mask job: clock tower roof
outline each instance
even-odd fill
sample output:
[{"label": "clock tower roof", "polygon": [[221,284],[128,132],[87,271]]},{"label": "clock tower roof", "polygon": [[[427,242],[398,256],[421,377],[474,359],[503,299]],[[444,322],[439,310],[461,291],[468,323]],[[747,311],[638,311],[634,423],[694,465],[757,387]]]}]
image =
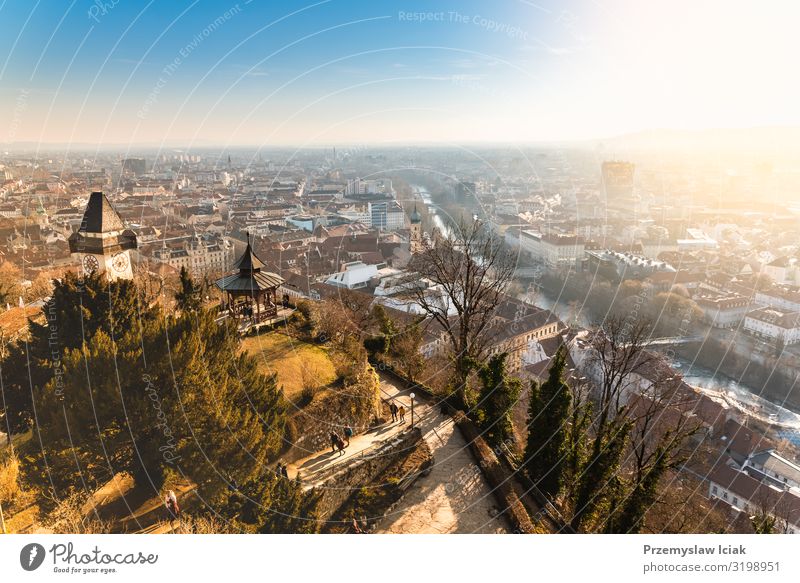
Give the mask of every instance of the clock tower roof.
[{"label": "clock tower roof", "polygon": [[136,235],[131,229],[126,229],[121,218],[113,208],[105,195],[101,192],[92,192],[79,229],[69,237],[69,245],[71,253],[92,253],[102,255],[137,248],[137,240]]},{"label": "clock tower roof", "polygon": [[121,231],[125,229],[123,221],[114,209],[103,192],[92,192],[81,223],[80,231],[88,233],[104,233],[114,231]]}]

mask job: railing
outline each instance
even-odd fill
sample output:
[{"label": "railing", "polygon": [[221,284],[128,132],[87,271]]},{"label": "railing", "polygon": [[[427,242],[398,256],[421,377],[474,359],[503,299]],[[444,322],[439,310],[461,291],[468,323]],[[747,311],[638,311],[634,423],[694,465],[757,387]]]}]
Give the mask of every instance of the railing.
[{"label": "railing", "polygon": [[334,475],[352,466],[354,463],[380,456],[380,451],[387,446],[395,443],[403,437],[404,431],[386,439],[378,441],[354,454],[350,456],[345,457],[339,462],[334,463],[329,466],[307,476],[300,475],[300,480],[308,485],[313,486],[325,481]]}]

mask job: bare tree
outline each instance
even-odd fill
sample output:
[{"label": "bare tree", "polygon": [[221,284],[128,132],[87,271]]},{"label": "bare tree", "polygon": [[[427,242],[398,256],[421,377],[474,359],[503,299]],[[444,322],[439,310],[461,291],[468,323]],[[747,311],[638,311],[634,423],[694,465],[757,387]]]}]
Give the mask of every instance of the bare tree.
[{"label": "bare tree", "polygon": [[[470,223],[462,222],[452,229],[450,237],[437,237],[434,242],[425,242],[422,251],[411,258],[410,269],[416,274],[406,287],[409,300],[415,303],[442,328],[450,342],[451,357],[455,372],[455,389],[463,403],[467,401],[466,384],[469,373],[475,362],[485,355],[495,310],[502,300],[514,274],[515,264],[513,256],[504,250],[499,239],[495,237],[480,219]],[[419,279],[432,285],[419,285]]]},{"label": "bare tree", "polygon": [[606,532],[636,532],[642,528],[644,516],[657,499],[659,482],[667,472],[678,467],[684,460],[684,444],[700,427],[690,418],[688,409],[692,401],[680,392],[682,384],[658,355],[647,349],[650,327],[649,323],[628,318],[611,318],[592,336],[588,364],[597,386],[594,402],[596,414],[592,424],[593,433],[577,490],[572,525],[577,530],[585,525],[586,520],[597,508],[606,508],[600,525]]}]

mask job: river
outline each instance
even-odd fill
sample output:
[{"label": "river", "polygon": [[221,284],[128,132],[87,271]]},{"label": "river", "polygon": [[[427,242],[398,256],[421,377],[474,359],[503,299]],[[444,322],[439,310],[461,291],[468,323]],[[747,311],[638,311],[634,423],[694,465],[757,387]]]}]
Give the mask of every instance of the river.
[{"label": "river", "polygon": [[441,216],[441,209],[434,203],[430,194],[424,186],[411,184],[410,186],[414,192],[415,196],[419,196],[427,208],[429,214],[432,218],[435,228],[439,230],[444,236],[449,238],[451,234],[451,229],[444,221]]},{"label": "river", "polygon": [[[760,418],[765,421],[782,427],[786,431],[781,435],[800,445],[800,415],[759,396],[759,391],[754,388],[710,370],[691,366],[691,362],[677,361],[672,365],[684,375],[684,381],[714,398],[724,402],[748,414]],[[549,297],[542,291],[532,291],[524,298],[535,306],[551,311],[566,323],[583,327],[589,327],[591,323],[586,314],[567,304]],[[434,203],[430,194],[424,186],[411,184],[411,188],[424,203],[433,219],[434,226],[446,236],[450,236],[451,231],[440,216],[441,209]]]}]

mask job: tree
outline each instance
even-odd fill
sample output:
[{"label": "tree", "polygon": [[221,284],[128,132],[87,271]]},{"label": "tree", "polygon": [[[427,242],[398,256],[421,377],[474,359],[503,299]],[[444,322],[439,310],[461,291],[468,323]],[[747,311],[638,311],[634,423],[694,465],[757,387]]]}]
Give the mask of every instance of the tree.
[{"label": "tree", "polygon": [[[454,385],[455,391],[463,403],[468,403],[467,379],[474,363],[481,361],[490,340],[489,329],[493,320],[495,310],[502,300],[513,275],[515,266],[512,255],[503,250],[500,239],[496,238],[481,220],[476,220],[470,223],[462,222],[452,228],[451,237],[438,237],[434,243],[424,241],[422,251],[413,256],[409,268],[416,274],[405,283],[407,299],[417,305],[443,329],[450,342],[451,357],[455,372]],[[420,279],[431,285],[420,285]]]},{"label": "tree", "polygon": [[423,339],[423,334],[419,322],[415,322],[405,328],[396,334],[391,343],[390,348],[390,357],[397,365],[400,370],[407,378],[413,382],[422,371],[425,365],[425,360],[420,351]]},{"label": "tree", "polygon": [[149,319],[157,318],[157,310],[140,310],[135,284],[125,279],[110,283],[98,274],[87,275],[82,279],[70,272],[60,280],[55,280],[51,297],[42,309],[43,323],[29,321],[30,339],[26,342],[19,342],[8,345],[0,369],[3,386],[3,399],[0,403],[12,432],[23,432],[34,422],[33,397],[40,395],[45,384],[52,380],[59,384],[62,379],[62,357],[65,351],[80,348],[102,330],[111,339],[121,338],[126,332],[136,330]]},{"label": "tree", "polygon": [[397,332],[394,323],[387,313],[383,305],[377,303],[372,308],[372,318],[377,327],[378,334],[374,335],[369,335],[364,341],[364,345],[368,352],[373,356],[386,355],[389,351],[394,338]]},{"label": "tree", "polygon": [[216,324],[213,315],[204,311],[166,320],[158,306],[137,306],[136,288],[126,280],[111,282],[89,276],[81,282],[68,276],[56,286],[52,300],[44,307],[49,325],[33,327],[31,343],[17,345],[3,364],[5,387],[13,385],[28,396],[29,410],[35,402],[35,420],[47,457],[45,461],[56,484],[68,488],[80,477],[82,484],[95,485],[108,479],[116,471],[130,471],[138,484],[158,489],[169,474],[181,474],[197,483],[200,494],[211,503],[223,503],[230,495],[224,475],[246,484],[281,449],[286,431],[287,407],[274,376],[263,376],[254,357],[240,351],[238,334],[233,323]]},{"label": "tree", "polygon": [[351,340],[358,344],[362,345],[365,338],[373,334],[375,321],[374,313],[371,307],[374,297],[361,292],[344,289],[338,291],[338,297],[326,299],[319,304],[316,316],[315,327],[321,339],[332,342],[342,348],[347,348]]},{"label": "tree", "polygon": [[755,534],[772,534],[776,532],[777,519],[764,511],[760,511],[755,515],[751,516],[750,519]]},{"label": "tree", "polygon": [[759,273],[754,280],[754,289],[757,291],[766,291],[772,288],[775,282],[774,282],[773,278],[766,273]]},{"label": "tree", "polygon": [[194,281],[184,266],[182,265],[179,276],[179,288],[175,295],[176,304],[179,311],[185,313],[197,312],[202,306],[202,287]]},{"label": "tree", "polygon": [[21,285],[22,279],[22,271],[15,265],[8,261],[4,261],[0,266],[0,304],[4,305],[7,304],[16,305],[22,293],[22,289]]},{"label": "tree", "polygon": [[478,402],[476,406],[476,414],[479,424],[485,431],[487,440],[494,445],[498,445],[512,439],[514,435],[511,412],[518,399],[521,392],[521,382],[517,379],[509,377],[506,373],[505,361],[507,357],[507,353],[501,353],[491,357],[488,363],[481,366],[478,372],[481,383],[481,388]]},{"label": "tree", "polygon": [[26,292],[26,299],[29,301],[33,301],[38,299],[42,299],[51,295],[53,289],[52,278],[46,272],[40,272],[33,281],[30,287]]},{"label": "tree", "polygon": [[13,447],[7,447],[3,450],[0,450],[0,506],[7,505],[15,500],[20,490],[18,479],[19,479],[19,460]]},{"label": "tree", "polygon": [[646,514],[659,498],[658,485],[667,472],[680,467],[689,455],[683,450],[686,440],[700,430],[700,424],[681,412],[685,409],[690,410],[694,404],[692,400],[683,400],[677,390],[681,381],[676,378],[656,378],[657,382],[630,398],[626,414],[632,421],[629,452],[625,461],[629,471],[624,482],[626,496],[619,508],[619,515],[609,514],[606,525],[607,532],[638,533],[643,527]]},{"label": "tree", "polygon": [[588,366],[597,378],[597,393],[594,404],[596,415],[593,421],[593,435],[588,441],[588,450],[575,493],[572,527],[576,530],[584,528],[597,511],[603,508],[597,527],[606,532],[638,532],[643,527],[645,514],[658,498],[658,486],[666,471],[679,466],[684,459],[682,449],[686,441],[698,428],[682,410],[679,395],[680,382],[653,352],[646,350],[650,327],[647,322],[612,317],[592,335]]},{"label": "tree", "polygon": [[[550,367],[547,380],[539,386],[532,380],[528,413],[528,435],[524,466],[529,478],[536,483],[540,491],[553,500],[558,496],[564,483],[569,466],[571,413],[572,395],[569,387],[564,380],[564,371],[566,364],[566,350],[562,346],[557,352]],[[572,444],[573,450],[577,445]]]}]

